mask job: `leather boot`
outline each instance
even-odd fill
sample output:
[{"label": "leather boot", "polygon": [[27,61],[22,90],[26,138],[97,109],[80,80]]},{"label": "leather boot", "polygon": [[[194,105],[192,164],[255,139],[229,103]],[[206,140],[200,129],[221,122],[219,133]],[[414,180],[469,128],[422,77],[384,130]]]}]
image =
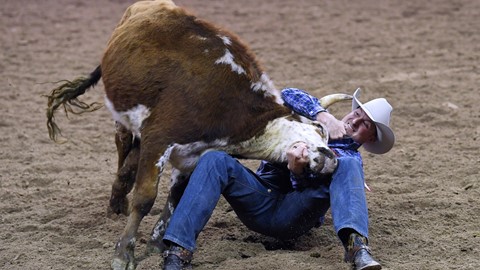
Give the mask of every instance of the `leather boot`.
[{"label": "leather boot", "polygon": [[163,252],[164,261],[163,270],[183,270],[192,269],[191,262],[193,255],[193,253],[186,249],[177,245],[173,245],[168,249]]},{"label": "leather boot", "polygon": [[380,264],[372,258],[370,249],[367,245],[368,243],[366,238],[356,233],[350,234],[348,244],[346,248],[345,258],[345,262],[352,263],[352,269],[357,270],[378,270],[382,268]]}]

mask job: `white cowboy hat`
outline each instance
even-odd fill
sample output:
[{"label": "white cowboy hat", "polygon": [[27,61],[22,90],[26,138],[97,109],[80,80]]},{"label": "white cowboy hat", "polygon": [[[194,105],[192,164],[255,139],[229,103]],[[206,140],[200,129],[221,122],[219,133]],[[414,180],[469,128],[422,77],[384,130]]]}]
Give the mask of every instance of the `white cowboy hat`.
[{"label": "white cowboy hat", "polygon": [[360,88],[357,88],[353,95],[352,106],[352,111],[360,107],[376,125],[377,133],[377,140],[373,142],[369,142],[362,144],[366,151],[376,154],[383,154],[389,151],[393,146],[395,141],[395,137],[393,131],[389,126],[390,118],[392,110],[392,106],[388,103],[386,99],[382,98],[375,99],[363,104],[357,99],[360,94]]}]

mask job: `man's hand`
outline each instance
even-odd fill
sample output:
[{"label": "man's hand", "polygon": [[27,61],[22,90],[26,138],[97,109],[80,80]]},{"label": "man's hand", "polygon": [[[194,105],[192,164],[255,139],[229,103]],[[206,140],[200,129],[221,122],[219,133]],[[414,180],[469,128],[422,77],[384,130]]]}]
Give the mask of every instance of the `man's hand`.
[{"label": "man's hand", "polygon": [[287,152],[288,168],[291,172],[297,175],[301,175],[304,171],[304,169],[308,164],[309,163],[308,156],[308,147],[306,143],[302,142],[295,142]]},{"label": "man's hand", "polygon": [[322,112],[318,114],[317,115],[316,120],[325,125],[329,134],[329,138],[334,140],[343,138],[346,134],[345,125],[342,121],[338,120],[331,114],[327,112]]}]

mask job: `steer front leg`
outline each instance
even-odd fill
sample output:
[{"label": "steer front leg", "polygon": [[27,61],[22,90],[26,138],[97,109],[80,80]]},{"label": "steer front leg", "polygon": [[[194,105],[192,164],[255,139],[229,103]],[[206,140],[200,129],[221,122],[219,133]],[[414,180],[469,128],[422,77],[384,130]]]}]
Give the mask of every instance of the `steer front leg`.
[{"label": "steer front leg", "polygon": [[190,173],[183,173],[176,169],[172,169],[171,185],[170,190],[164,207],[161,215],[159,219],[153,229],[151,235],[151,237],[147,245],[147,254],[156,253],[162,253],[165,249],[165,245],[163,241],[163,237],[165,233],[167,227],[174,210],[178,204],[181,198],[188,183]]}]

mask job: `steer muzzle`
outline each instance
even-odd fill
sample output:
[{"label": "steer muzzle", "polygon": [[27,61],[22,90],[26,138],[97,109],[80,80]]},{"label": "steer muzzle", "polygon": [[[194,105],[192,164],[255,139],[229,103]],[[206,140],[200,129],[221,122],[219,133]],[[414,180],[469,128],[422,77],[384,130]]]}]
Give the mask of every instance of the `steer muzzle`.
[{"label": "steer muzzle", "polygon": [[315,150],[317,151],[312,151],[311,161],[310,162],[310,168],[313,172],[325,175],[333,173],[337,166],[337,160],[333,152],[327,147],[319,147]]}]

